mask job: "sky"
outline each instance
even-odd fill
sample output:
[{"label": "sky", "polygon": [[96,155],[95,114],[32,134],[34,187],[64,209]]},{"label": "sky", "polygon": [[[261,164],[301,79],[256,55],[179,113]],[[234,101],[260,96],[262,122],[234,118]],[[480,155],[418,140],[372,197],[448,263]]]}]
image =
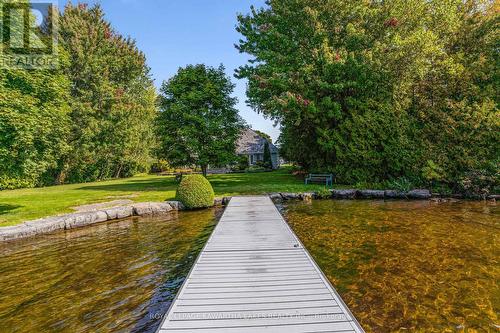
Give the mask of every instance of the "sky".
[{"label": "sky", "polygon": [[234,95],[239,101],[237,107],[241,115],[252,128],[269,134],[275,141],[279,135],[279,128],[273,126],[273,122],[256,113],[245,103],[246,80],[239,80],[234,77],[234,69],[245,64],[248,58],[247,54],[241,54],[233,47],[241,37],[235,30],[237,22],[236,17],[238,13],[249,13],[251,4],[261,8],[264,4],[264,0],[89,0],[84,2],[101,4],[107,19],[118,32],[135,39],[140,50],[145,53],[156,87],[160,87],[161,83],[175,74],[178,68],[186,65],[203,63],[212,66],[218,66],[222,63],[226,67],[226,71],[236,85]]}]

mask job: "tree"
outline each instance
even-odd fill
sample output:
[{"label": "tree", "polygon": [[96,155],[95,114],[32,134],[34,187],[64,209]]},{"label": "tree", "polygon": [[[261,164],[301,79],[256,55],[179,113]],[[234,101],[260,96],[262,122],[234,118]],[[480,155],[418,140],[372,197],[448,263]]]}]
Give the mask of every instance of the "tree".
[{"label": "tree", "polygon": [[[21,187],[30,187],[49,184],[53,183],[53,177],[57,170],[59,158],[69,150],[66,139],[69,133],[69,104],[68,106],[70,83],[61,69],[27,69],[3,67],[0,70],[0,190]],[[62,68],[67,63],[64,52],[60,50]],[[12,21],[10,27],[17,27]]]},{"label": "tree", "polygon": [[61,43],[69,54],[71,60],[66,72],[71,82],[71,116],[72,129],[69,138],[71,149],[65,156],[61,164],[60,180],[74,182],[129,176],[135,173],[147,171],[152,161],[151,154],[155,144],[153,127],[156,116],[156,92],[150,77],[144,54],[138,50],[134,41],[118,34],[104,18],[104,14],[99,4],[89,8],[86,4],[73,5],[68,3],[60,20]]},{"label": "tree", "polygon": [[160,101],[160,112],[157,123],[157,131],[160,142],[158,152],[159,158],[164,158],[175,166],[199,165],[206,176],[208,165],[214,165],[219,166],[224,165],[234,160],[236,141],[243,126],[243,122],[235,108],[236,98],[231,97],[234,86],[224,72],[224,67],[214,68],[203,65],[190,65],[184,68],[180,68],[175,76],[162,83]]},{"label": "tree", "polygon": [[272,140],[270,136],[269,134],[268,136],[268,134],[258,130],[254,130],[255,134],[256,133],[265,139],[269,142],[272,142]]},{"label": "tree", "polygon": [[263,163],[266,168],[271,169],[273,168],[272,160],[271,155],[270,149],[270,145],[269,141],[266,141],[264,145],[263,159]]},{"label": "tree", "polygon": [[239,15],[237,29],[243,36],[236,48],[251,56],[251,60],[237,70],[237,77],[249,79],[247,92],[248,102],[255,110],[281,124],[281,135],[279,140],[283,156],[309,169],[330,170],[336,173],[341,181],[351,182],[366,181],[373,182],[402,177],[423,181],[422,174],[428,160],[432,160],[443,172],[443,180],[454,182],[465,172],[500,159],[498,93],[498,15],[494,14],[494,1],[437,1],[415,0],[370,1],[272,0],[262,9],[252,8],[250,15]]}]

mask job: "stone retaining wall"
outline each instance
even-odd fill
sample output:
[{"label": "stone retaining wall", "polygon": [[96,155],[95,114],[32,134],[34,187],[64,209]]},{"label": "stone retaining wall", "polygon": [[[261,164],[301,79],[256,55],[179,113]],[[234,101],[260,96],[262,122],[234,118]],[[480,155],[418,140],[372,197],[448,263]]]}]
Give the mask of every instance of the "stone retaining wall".
[{"label": "stone retaining wall", "polygon": [[[126,205],[112,207],[94,211],[80,212],[50,217],[42,218],[22,223],[18,225],[6,227],[0,227],[0,241],[5,241],[29,237],[41,234],[53,232],[59,230],[66,230],[116,219],[120,219],[135,216],[156,216],[165,214],[171,211],[184,210],[184,205],[178,201],[167,201],[163,202],[143,202]],[[214,204],[216,206],[226,205],[230,199],[226,197],[219,199],[215,199]]]},{"label": "stone retaining wall", "polygon": [[498,200],[500,199],[500,195],[490,195],[484,198],[478,197],[470,197],[456,196],[448,197],[437,194],[430,193],[430,191],[425,189],[416,189],[405,192],[393,190],[367,190],[345,189],[332,189],[326,196],[322,193],[311,192],[297,193],[284,192],[276,193],[270,193],[269,196],[275,202],[286,200],[298,200],[321,199],[394,199],[417,200],[425,200],[446,201],[460,199],[479,199]]}]

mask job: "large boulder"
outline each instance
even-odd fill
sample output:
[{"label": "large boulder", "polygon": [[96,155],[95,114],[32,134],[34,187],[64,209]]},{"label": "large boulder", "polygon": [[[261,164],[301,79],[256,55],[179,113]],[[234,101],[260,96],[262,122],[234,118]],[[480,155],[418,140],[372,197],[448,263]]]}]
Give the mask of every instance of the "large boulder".
[{"label": "large boulder", "polygon": [[126,218],[132,216],[134,213],[133,207],[129,205],[128,206],[124,206],[114,207],[107,209],[103,211],[107,214],[108,220]]},{"label": "large boulder", "polygon": [[272,201],[276,203],[281,202],[283,199],[280,193],[270,193],[269,196]]},{"label": "large boulder", "polygon": [[96,211],[94,212],[85,212],[65,215],[60,217],[65,220],[65,229],[69,229],[84,226],[95,223],[103,222],[108,220],[108,217],[105,211]]},{"label": "large boulder", "polygon": [[333,191],[332,189],[332,194],[333,198],[340,199],[353,199],[356,197],[357,191],[358,190],[352,189],[348,189],[342,190],[334,189]]},{"label": "large boulder", "polygon": [[142,202],[131,205],[133,209],[134,215],[141,216],[146,216],[159,215],[167,213],[173,210],[172,206],[166,202]]},{"label": "large boulder", "polygon": [[427,199],[431,198],[431,194],[429,190],[425,189],[415,189],[408,192],[407,193],[407,197],[410,199]]},{"label": "large boulder", "polygon": [[285,200],[295,200],[300,199],[300,194],[296,193],[287,192],[283,192],[281,193],[280,193],[282,198]]},{"label": "large boulder", "polygon": [[384,193],[385,198],[388,199],[405,199],[407,198],[406,193],[395,190],[385,190]]},{"label": "large boulder", "polygon": [[358,194],[361,198],[370,199],[383,199],[385,195],[384,191],[382,190],[360,190],[359,189]]},{"label": "large boulder", "polygon": [[30,232],[33,231],[37,234],[47,233],[62,229],[64,229],[66,224],[65,215],[61,216],[58,216],[43,218],[26,222],[20,225],[25,226],[31,228]]},{"label": "large boulder", "polygon": [[21,224],[21,225],[5,227],[0,228],[0,241],[4,241],[16,239],[21,238],[28,237],[36,235],[36,230],[34,227],[25,225],[26,224]]}]

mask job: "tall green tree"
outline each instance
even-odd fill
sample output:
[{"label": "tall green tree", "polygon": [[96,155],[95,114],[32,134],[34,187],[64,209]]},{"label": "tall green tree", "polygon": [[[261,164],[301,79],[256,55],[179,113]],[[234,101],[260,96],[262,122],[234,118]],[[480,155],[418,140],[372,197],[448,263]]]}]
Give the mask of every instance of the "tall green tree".
[{"label": "tall green tree", "polygon": [[266,141],[264,145],[263,159],[263,163],[266,168],[271,169],[273,168],[272,159],[270,149],[270,142],[268,141]]},{"label": "tall green tree", "polygon": [[151,153],[155,143],[153,126],[157,111],[155,103],[156,95],[144,54],[137,49],[134,40],[120,36],[104,18],[104,14],[99,4],[92,7],[82,4],[73,6],[70,2],[66,7],[60,21],[61,43],[69,54],[70,63],[66,72],[71,82],[71,118],[72,128],[69,138],[70,150],[63,161],[59,180],[84,181],[127,176],[148,170],[151,159]]},{"label": "tall green tree", "polygon": [[[21,187],[30,187],[52,183],[54,175],[57,171],[60,156],[66,153],[69,149],[66,139],[69,133],[69,117],[70,83],[61,69],[28,69],[14,68],[4,65],[0,70],[0,190]],[[67,63],[63,50],[60,50],[61,59],[60,64],[63,68]],[[11,21],[10,29],[24,28]],[[6,32],[2,24],[6,22],[0,21],[0,31]],[[0,54],[2,64],[6,64],[3,60],[5,55]],[[43,30],[39,32],[43,38]]]},{"label": "tall green tree", "polygon": [[222,166],[234,160],[236,141],[243,126],[243,122],[235,108],[237,100],[231,95],[235,86],[224,73],[224,67],[214,68],[203,65],[191,65],[179,69],[176,75],[163,83],[161,88],[160,105],[160,112],[157,123],[157,131],[160,142],[158,152],[159,157],[166,159],[175,166],[185,166],[196,165],[201,167],[204,175],[206,175],[208,165]]},{"label": "tall green tree", "polygon": [[239,68],[236,76],[248,79],[248,102],[255,110],[280,123],[282,132],[280,139],[282,155],[310,169],[333,170],[343,182],[376,181],[407,176],[418,181],[423,179],[429,160],[442,170],[443,181],[454,182],[466,171],[499,161],[499,148],[498,71],[498,16],[494,8],[494,1],[468,0],[437,1],[415,0],[366,1],[328,0],[269,0],[264,8],[251,10],[251,14],[239,16],[237,30],[243,35],[237,49],[252,56],[248,64]]}]

